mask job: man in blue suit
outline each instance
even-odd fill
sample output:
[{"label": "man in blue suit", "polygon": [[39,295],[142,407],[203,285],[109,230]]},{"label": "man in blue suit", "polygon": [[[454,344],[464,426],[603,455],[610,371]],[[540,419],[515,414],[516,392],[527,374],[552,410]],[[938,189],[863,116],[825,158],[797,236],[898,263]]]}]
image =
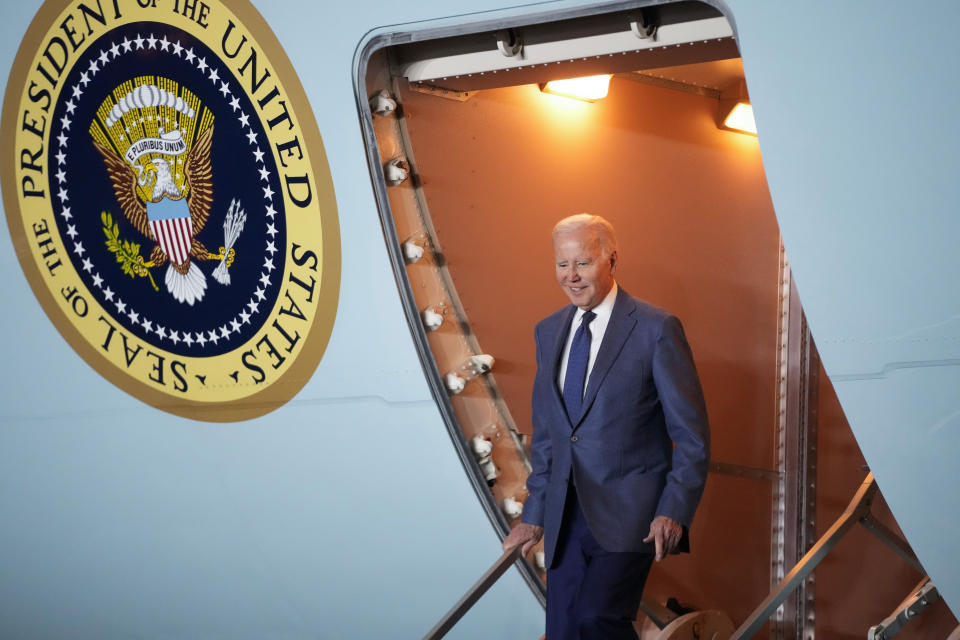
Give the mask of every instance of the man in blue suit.
[{"label": "man in blue suit", "polygon": [[689,551],[687,532],[704,488],[709,458],[709,430],[703,396],[689,347],[678,319],[665,311],[628,295],[614,280],[618,246],[612,225],[600,216],[581,214],[561,220],[552,231],[557,281],[572,303],[541,321],[535,331],[538,370],[533,393],[532,469],[522,519],[504,542],[504,548],[522,544],[524,554],[543,537],[547,571],[547,640],[637,639],[632,625],[652,562],[677,551]]}]

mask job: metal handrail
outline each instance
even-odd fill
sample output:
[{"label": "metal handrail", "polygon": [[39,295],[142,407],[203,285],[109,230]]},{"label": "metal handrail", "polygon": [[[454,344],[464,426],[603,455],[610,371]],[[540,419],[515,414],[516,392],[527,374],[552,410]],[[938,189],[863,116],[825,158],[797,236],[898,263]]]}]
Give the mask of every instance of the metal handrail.
[{"label": "metal handrail", "polygon": [[871,532],[912,566],[923,572],[923,569],[909,545],[890,530],[875,520],[870,513],[874,496],[878,489],[872,473],[868,473],[857,492],[843,513],[829,529],[814,545],[734,633],[729,640],[746,640],[759,631],[768,619],[789,596],[814,570],[819,563],[850,529],[859,523]]},{"label": "metal handrail", "polygon": [[[873,518],[871,511],[873,499],[878,489],[872,473],[868,474],[845,511],[733,634],[729,640],[747,640],[760,630],[774,612],[806,578],[849,530],[858,524],[862,525],[912,566],[923,573],[923,569],[909,545],[892,531]],[[453,627],[510,566],[522,556],[518,545],[507,550],[500,557],[433,628],[423,640],[440,640]],[[671,611],[654,603],[645,601],[640,606],[661,628],[676,616]]]},{"label": "metal handrail", "polygon": [[490,587],[521,557],[521,546],[515,546],[503,552],[498,559],[426,635],[423,640],[438,640],[446,635],[453,627],[469,610]]}]

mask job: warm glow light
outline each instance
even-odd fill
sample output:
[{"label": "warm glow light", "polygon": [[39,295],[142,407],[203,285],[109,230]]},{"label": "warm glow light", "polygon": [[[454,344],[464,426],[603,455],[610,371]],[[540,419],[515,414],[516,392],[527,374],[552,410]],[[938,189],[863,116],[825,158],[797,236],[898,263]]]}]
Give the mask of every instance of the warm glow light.
[{"label": "warm glow light", "polygon": [[541,87],[544,92],[571,98],[588,101],[593,101],[601,99],[607,96],[611,74],[605,74],[569,79],[549,81]]},{"label": "warm glow light", "polygon": [[738,102],[724,121],[724,126],[728,128],[749,133],[756,135],[757,131],[752,107],[749,103],[743,102]]}]

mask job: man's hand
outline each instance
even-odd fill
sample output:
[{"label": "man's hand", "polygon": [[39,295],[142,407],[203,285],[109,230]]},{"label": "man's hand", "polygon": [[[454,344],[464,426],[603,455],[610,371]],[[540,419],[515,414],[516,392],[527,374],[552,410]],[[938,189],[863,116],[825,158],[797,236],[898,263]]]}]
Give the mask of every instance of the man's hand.
[{"label": "man's hand", "polygon": [[647,542],[654,541],[656,549],[656,561],[660,562],[666,555],[675,551],[682,537],[682,525],[678,522],[666,516],[661,515],[654,518],[651,524],[648,536],[642,542]]},{"label": "man's hand", "polygon": [[504,551],[514,547],[522,545],[522,555],[526,555],[529,551],[543,536],[543,528],[539,526],[521,522],[515,526],[504,540],[502,547]]}]

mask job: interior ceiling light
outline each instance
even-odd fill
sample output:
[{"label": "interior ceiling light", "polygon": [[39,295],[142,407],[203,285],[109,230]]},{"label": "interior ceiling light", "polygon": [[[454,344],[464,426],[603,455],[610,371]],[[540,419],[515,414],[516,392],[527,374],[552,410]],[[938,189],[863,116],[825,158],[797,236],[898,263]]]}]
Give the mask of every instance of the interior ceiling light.
[{"label": "interior ceiling light", "polygon": [[540,86],[543,92],[590,102],[605,98],[608,93],[611,74],[605,74],[569,79],[550,81]]},{"label": "interior ceiling light", "polygon": [[734,130],[751,134],[757,136],[757,130],[752,107],[749,102],[740,101],[735,104],[726,117],[723,122],[724,127]]}]

